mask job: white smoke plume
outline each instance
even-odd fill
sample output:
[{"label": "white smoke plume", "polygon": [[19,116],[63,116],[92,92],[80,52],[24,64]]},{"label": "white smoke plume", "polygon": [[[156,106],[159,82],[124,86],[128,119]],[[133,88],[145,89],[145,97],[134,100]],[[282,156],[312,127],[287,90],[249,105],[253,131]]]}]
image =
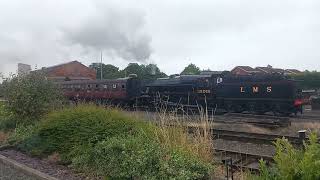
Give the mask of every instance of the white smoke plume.
[{"label": "white smoke plume", "polygon": [[146,34],[143,30],[145,22],[143,13],[136,10],[117,7],[118,8],[107,7],[101,8],[97,7],[97,13],[94,15],[89,17],[84,21],[72,27],[64,28],[64,37],[68,43],[75,45],[79,45],[87,51],[103,51],[129,61],[137,61],[144,62],[151,56],[151,37]]}]

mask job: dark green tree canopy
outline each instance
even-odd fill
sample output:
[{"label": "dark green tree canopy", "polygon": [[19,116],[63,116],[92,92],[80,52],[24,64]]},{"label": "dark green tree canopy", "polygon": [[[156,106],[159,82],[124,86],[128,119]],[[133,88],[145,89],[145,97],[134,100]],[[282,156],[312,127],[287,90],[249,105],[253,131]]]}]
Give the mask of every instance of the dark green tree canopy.
[{"label": "dark green tree canopy", "polygon": [[291,77],[296,80],[297,80],[300,87],[305,89],[306,88],[320,88],[320,72],[315,71],[309,72],[311,71],[305,71],[304,73],[296,75],[292,75]]},{"label": "dark green tree canopy", "polygon": [[[119,68],[115,66],[108,64],[107,65],[103,64],[102,65],[102,69],[103,79],[113,79],[126,77],[130,75],[131,74],[135,74],[137,75],[139,79],[148,80],[150,80],[167,76],[166,74],[160,71],[156,64],[150,64],[146,65],[142,64],[140,65],[137,63],[129,63],[127,67],[122,70],[119,70]],[[97,72],[97,79],[101,79],[101,64],[99,63],[94,63],[89,66],[89,67],[95,69]]]},{"label": "dark green tree canopy", "polygon": [[194,64],[192,63],[190,64],[186,67],[184,69],[181,73],[183,75],[196,75],[200,74],[201,71],[199,70],[201,69]]},{"label": "dark green tree canopy", "polygon": [[[105,79],[112,79],[119,78],[120,76],[119,68],[110,64],[102,64],[102,78]],[[101,79],[101,63],[94,63],[89,66],[89,67],[96,70],[97,74],[97,79]]]}]

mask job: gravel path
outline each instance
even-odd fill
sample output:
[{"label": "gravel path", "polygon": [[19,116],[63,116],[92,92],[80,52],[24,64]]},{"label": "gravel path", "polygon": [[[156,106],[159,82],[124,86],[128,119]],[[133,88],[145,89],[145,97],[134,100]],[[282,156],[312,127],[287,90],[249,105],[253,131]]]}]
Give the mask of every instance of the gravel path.
[{"label": "gravel path", "polygon": [[65,166],[54,164],[47,161],[36,158],[29,157],[29,156],[25,154],[15,150],[10,149],[8,150],[4,150],[0,151],[0,154],[6,157],[16,161],[29,167],[37,170],[50,176],[63,180],[73,180],[92,179],[92,177],[89,178],[84,176],[83,175],[74,173],[71,169]]}]

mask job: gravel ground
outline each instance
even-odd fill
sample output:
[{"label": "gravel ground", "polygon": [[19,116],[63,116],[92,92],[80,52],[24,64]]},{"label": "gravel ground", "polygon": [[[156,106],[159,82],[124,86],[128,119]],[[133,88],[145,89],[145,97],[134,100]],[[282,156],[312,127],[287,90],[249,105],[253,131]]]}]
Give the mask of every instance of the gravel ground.
[{"label": "gravel ground", "polygon": [[28,175],[23,173],[13,168],[12,167],[2,163],[0,163],[0,180],[38,180]]},{"label": "gravel ground", "polygon": [[0,151],[0,154],[6,157],[16,161],[29,167],[37,170],[50,176],[63,180],[70,180],[93,179],[91,176],[90,178],[83,176],[84,175],[74,173],[71,169],[65,166],[59,165],[52,163],[48,162],[48,161],[30,157],[27,155],[18,151],[10,149],[11,150],[6,150]]}]

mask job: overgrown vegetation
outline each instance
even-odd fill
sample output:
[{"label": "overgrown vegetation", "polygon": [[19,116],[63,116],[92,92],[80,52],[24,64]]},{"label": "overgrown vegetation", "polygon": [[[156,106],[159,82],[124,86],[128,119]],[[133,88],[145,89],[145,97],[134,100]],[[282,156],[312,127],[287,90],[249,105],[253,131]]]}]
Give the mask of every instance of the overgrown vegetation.
[{"label": "overgrown vegetation", "polygon": [[276,150],[276,154],[274,158],[276,164],[272,167],[267,167],[264,161],[260,161],[260,176],[251,176],[250,179],[261,180],[313,180],[320,179],[320,145],[317,138],[316,134],[311,134],[309,142],[304,144],[304,149],[297,149],[292,146],[286,139],[279,139],[275,142]]},{"label": "overgrown vegetation", "polygon": [[[165,130],[154,125],[129,116],[118,110],[112,109],[107,109],[90,105],[82,105],[75,107],[71,107],[50,113],[41,120],[37,125],[23,128],[20,126],[9,142],[17,144],[18,148],[31,154],[45,157],[49,155],[58,153],[60,155],[61,163],[70,164],[76,169],[94,175],[115,178],[162,179],[206,179],[211,175],[213,168],[211,162],[203,159],[189,147],[194,147],[195,142],[187,140],[185,132],[174,131],[173,129]],[[168,146],[168,139],[178,142],[178,137],[183,139],[187,142],[182,143],[178,143],[174,146]],[[173,136],[167,137],[169,131],[178,135],[173,138]]]},{"label": "overgrown vegetation", "polygon": [[14,127],[16,124],[23,123],[32,123],[32,121],[39,119],[41,116],[54,109],[61,106],[61,101],[62,97],[59,90],[57,88],[54,83],[48,80],[40,73],[35,72],[25,76],[19,76],[13,77],[7,81],[3,82],[3,94],[6,101],[5,104],[7,114],[5,119],[0,122],[0,126],[4,127],[8,126],[8,128]]},{"label": "overgrown vegetation", "polygon": [[299,84],[300,87],[304,89],[313,88],[320,88],[320,72],[315,71],[309,72],[311,71],[306,71],[301,74],[295,75],[291,77],[295,79],[296,80],[298,80]]}]

